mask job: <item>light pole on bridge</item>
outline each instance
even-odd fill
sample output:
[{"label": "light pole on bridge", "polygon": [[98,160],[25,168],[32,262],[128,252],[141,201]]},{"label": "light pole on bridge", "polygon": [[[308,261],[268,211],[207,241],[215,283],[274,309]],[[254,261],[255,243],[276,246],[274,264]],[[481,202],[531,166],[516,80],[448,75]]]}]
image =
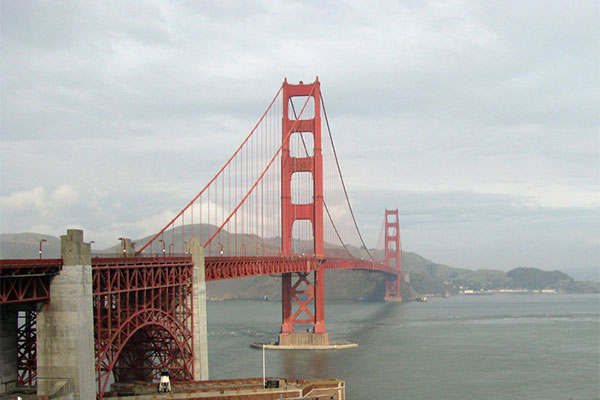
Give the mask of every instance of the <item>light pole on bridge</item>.
[{"label": "light pole on bridge", "polygon": [[43,242],[47,242],[47,240],[45,239],[41,239],[39,242],[39,258],[41,261],[42,257],[42,244]]},{"label": "light pole on bridge", "polygon": [[123,257],[126,257],[127,253],[126,244],[126,239],[122,237],[118,238],[119,241],[120,239],[122,246],[123,250]]},{"label": "light pole on bridge", "polygon": [[159,239],[159,242],[162,243],[162,252],[164,258],[166,256],[166,252],[165,243],[163,239]]}]

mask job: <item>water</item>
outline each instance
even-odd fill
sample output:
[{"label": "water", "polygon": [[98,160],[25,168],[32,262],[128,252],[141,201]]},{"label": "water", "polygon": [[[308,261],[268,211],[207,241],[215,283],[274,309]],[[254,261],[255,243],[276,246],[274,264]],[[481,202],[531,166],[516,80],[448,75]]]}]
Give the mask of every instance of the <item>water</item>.
[{"label": "water", "polygon": [[[357,342],[360,346],[355,349],[331,351],[266,351],[267,375],[297,378],[335,377],[345,380],[348,400],[405,399],[600,399],[600,295],[496,295],[453,297],[448,299],[434,298],[425,303],[384,304],[380,303],[329,302],[326,306],[326,322],[331,339]],[[249,347],[250,342],[275,340],[280,324],[280,303],[252,301],[233,301],[229,302],[209,302],[208,307],[210,378],[258,377],[262,375],[261,351]]]}]

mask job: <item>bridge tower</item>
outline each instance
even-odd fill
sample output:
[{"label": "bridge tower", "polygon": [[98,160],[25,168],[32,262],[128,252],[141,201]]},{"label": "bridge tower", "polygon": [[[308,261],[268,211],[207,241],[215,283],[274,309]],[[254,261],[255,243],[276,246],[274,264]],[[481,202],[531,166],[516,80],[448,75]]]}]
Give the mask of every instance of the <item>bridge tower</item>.
[{"label": "bridge tower", "polygon": [[[289,84],[286,79],[283,84],[282,133],[281,185],[282,245],[282,256],[294,256],[292,249],[292,230],[295,221],[306,220],[311,222],[314,244],[314,254],[318,259],[324,256],[323,216],[323,165],[321,141],[320,84],[317,78],[313,84],[305,84],[301,82],[297,85]],[[282,322],[279,344],[284,345],[305,344],[325,345],[329,343],[324,317],[324,270],[320,268],[314,272],[314,278],[311,283],[308,273],[282,273]],[[313,180],[313,202],[305,204],[296,204],[292,202],[291,190],[292,176],[301,172],[311,173]],[[314,153],[305,157],[293,157],[290,152],[291,138],[297,132],[301,134],[313,133]],[[312,97],[312,110],[305,110],[305,115],[312,115],[312,118],[298,120],[290,117],[290,98],[299,97]],[[294,333],[297,324],[312,324],[312,334]],[[314,307],[312,312],[308,309],[312,301]],[[294,304],[297,308],[294,312]]]},{"label": "bridge tower", "polygon": [[385,299],[388,301],[400,301],[402,300],[400,283],[404,279],[404,275],[402,261],[400,235],[398,213],[398,209],[392,210],[385,209],[385,239],[384,243],[385,247],[385,255],[384,264],[393,267],[397,269],[397,275],[386,278],[386,294]]}]

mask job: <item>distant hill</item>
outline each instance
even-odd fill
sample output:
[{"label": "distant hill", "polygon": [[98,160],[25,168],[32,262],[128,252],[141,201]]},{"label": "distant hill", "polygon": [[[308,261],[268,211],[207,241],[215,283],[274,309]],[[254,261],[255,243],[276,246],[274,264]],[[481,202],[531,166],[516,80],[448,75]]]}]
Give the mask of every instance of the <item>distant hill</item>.
[{"label": "distant hill", "polygon": [[46,240],[42,245],[42,256],[45,258],[60,258],[60,239],[56,237],[48,235],[35,233],[10,233],[6,234],[0,234],[0,259],[31,259],[39,257],[39,248],[40,240]]},{"label": "distant hill", "polygon": [[574,280],[563,272],[557,271],[545,271],[535,268],[531,268],[519,267],[507,272],[507,277],[511,278],[514,286],[534,290],[538,290],[547,288],[556,284],[561,281],[567,282],[571,282]]},{"label": "distant hill", "polygon": [[[502,288],[552,289],[561,289],[568,292],[599,292],[600,288],[598,282],[578,282],[559,271],[545,271],[533,268],[517,268],[507,272],[483,269],[475,271],[463,268],[455,268],[429,260],[415,253],[404,251],[402,256],[404,269],[410,282],[402,287],[404,299],[411,299],[422,294],[443,296],[457,294],[460,289],[470,289],[474,290]],[[339,270],[325,272],[325,295],[327,299],[345,299],[372,301],[384,299],[385,294],[384,274],[365,271]],[[214,299],[262,299],[266,296],[271,300],[281,299],[281,279],[277,276],[260,276],[208,282],[208,297]],[[38,258],[39,240],[46,239],[43,245],[43,257],[48,258],[60,258],[60,239],[52,236],[34,233],[20,233],[18,234],[0,234],[0,258]],[[255,235],[240,234],[236,235],[223,231],[214,240],[215,245],[206,250],[207,255],[217,255],[222,248],[237,249],[239,255],[247,252],[252,255],[251,249],[264,245],[266,252],[276,254],[280,238],[262,239]],[[165,243],[165,250],[180,253],[184,252],[184,244],[192,235],[207,238],[217,230],[215,226],[203,224],[166,231],[162,237]],[[368,258],[366,250],[348,245],[349,250],[354,256]],[[329,254],[338,252],[343,255],[344,251],[340,246],[326,244],[326,250]],[[103,250],[94,250],[94,253],[115,254],[117,245]],[[377,259],[383,259],[383,250],[369,249],[370,253]],[[155,243],[151,252],[158,254],[162,254],[162,243]],[[152,237],[147,237],[134,240],[138,249]],[[303,248],[307,248],[309,244],[296,241],[293,245],[299,251]]]},{"label": "distant hill", "polygon": [[512,279],[511,285],[514,287],[524,288],[532,290],[549,289],[560,289],[568,292],[591,293],[595,293],[599,291],[598,286],[598,282],[586,281],[576,281],[566,274],[558,270],[552,271],[545,271],[535,268],[531,268],[519,267],[507,272],[507,277]]}]

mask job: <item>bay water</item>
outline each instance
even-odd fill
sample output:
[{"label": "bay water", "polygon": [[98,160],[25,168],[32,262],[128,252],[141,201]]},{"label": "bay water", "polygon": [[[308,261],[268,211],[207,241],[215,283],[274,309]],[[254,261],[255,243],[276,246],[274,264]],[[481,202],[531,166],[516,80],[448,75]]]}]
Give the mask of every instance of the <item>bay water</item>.
[{"label": "bay water", "polygon": [[[446,298],[431,298],[428,302],[386,303],[351,302],[326,302],[325,316],[330,340],[356,342],[359,346],[354,349],[319,351],[266,351],[267,376],[297,378],[338,378],[346,381],[346,395],[349,400],[374,399],[566,399],[600,399],[600,296],[595,294],[526,295],[501,294],[489,296],[462,296]],[[250,347],[250,343],[276,340],[281,321],[281,305],[277,302],[249,301],[208,302],[209,362],[211,380],[262,376],[262,352]]]}]

